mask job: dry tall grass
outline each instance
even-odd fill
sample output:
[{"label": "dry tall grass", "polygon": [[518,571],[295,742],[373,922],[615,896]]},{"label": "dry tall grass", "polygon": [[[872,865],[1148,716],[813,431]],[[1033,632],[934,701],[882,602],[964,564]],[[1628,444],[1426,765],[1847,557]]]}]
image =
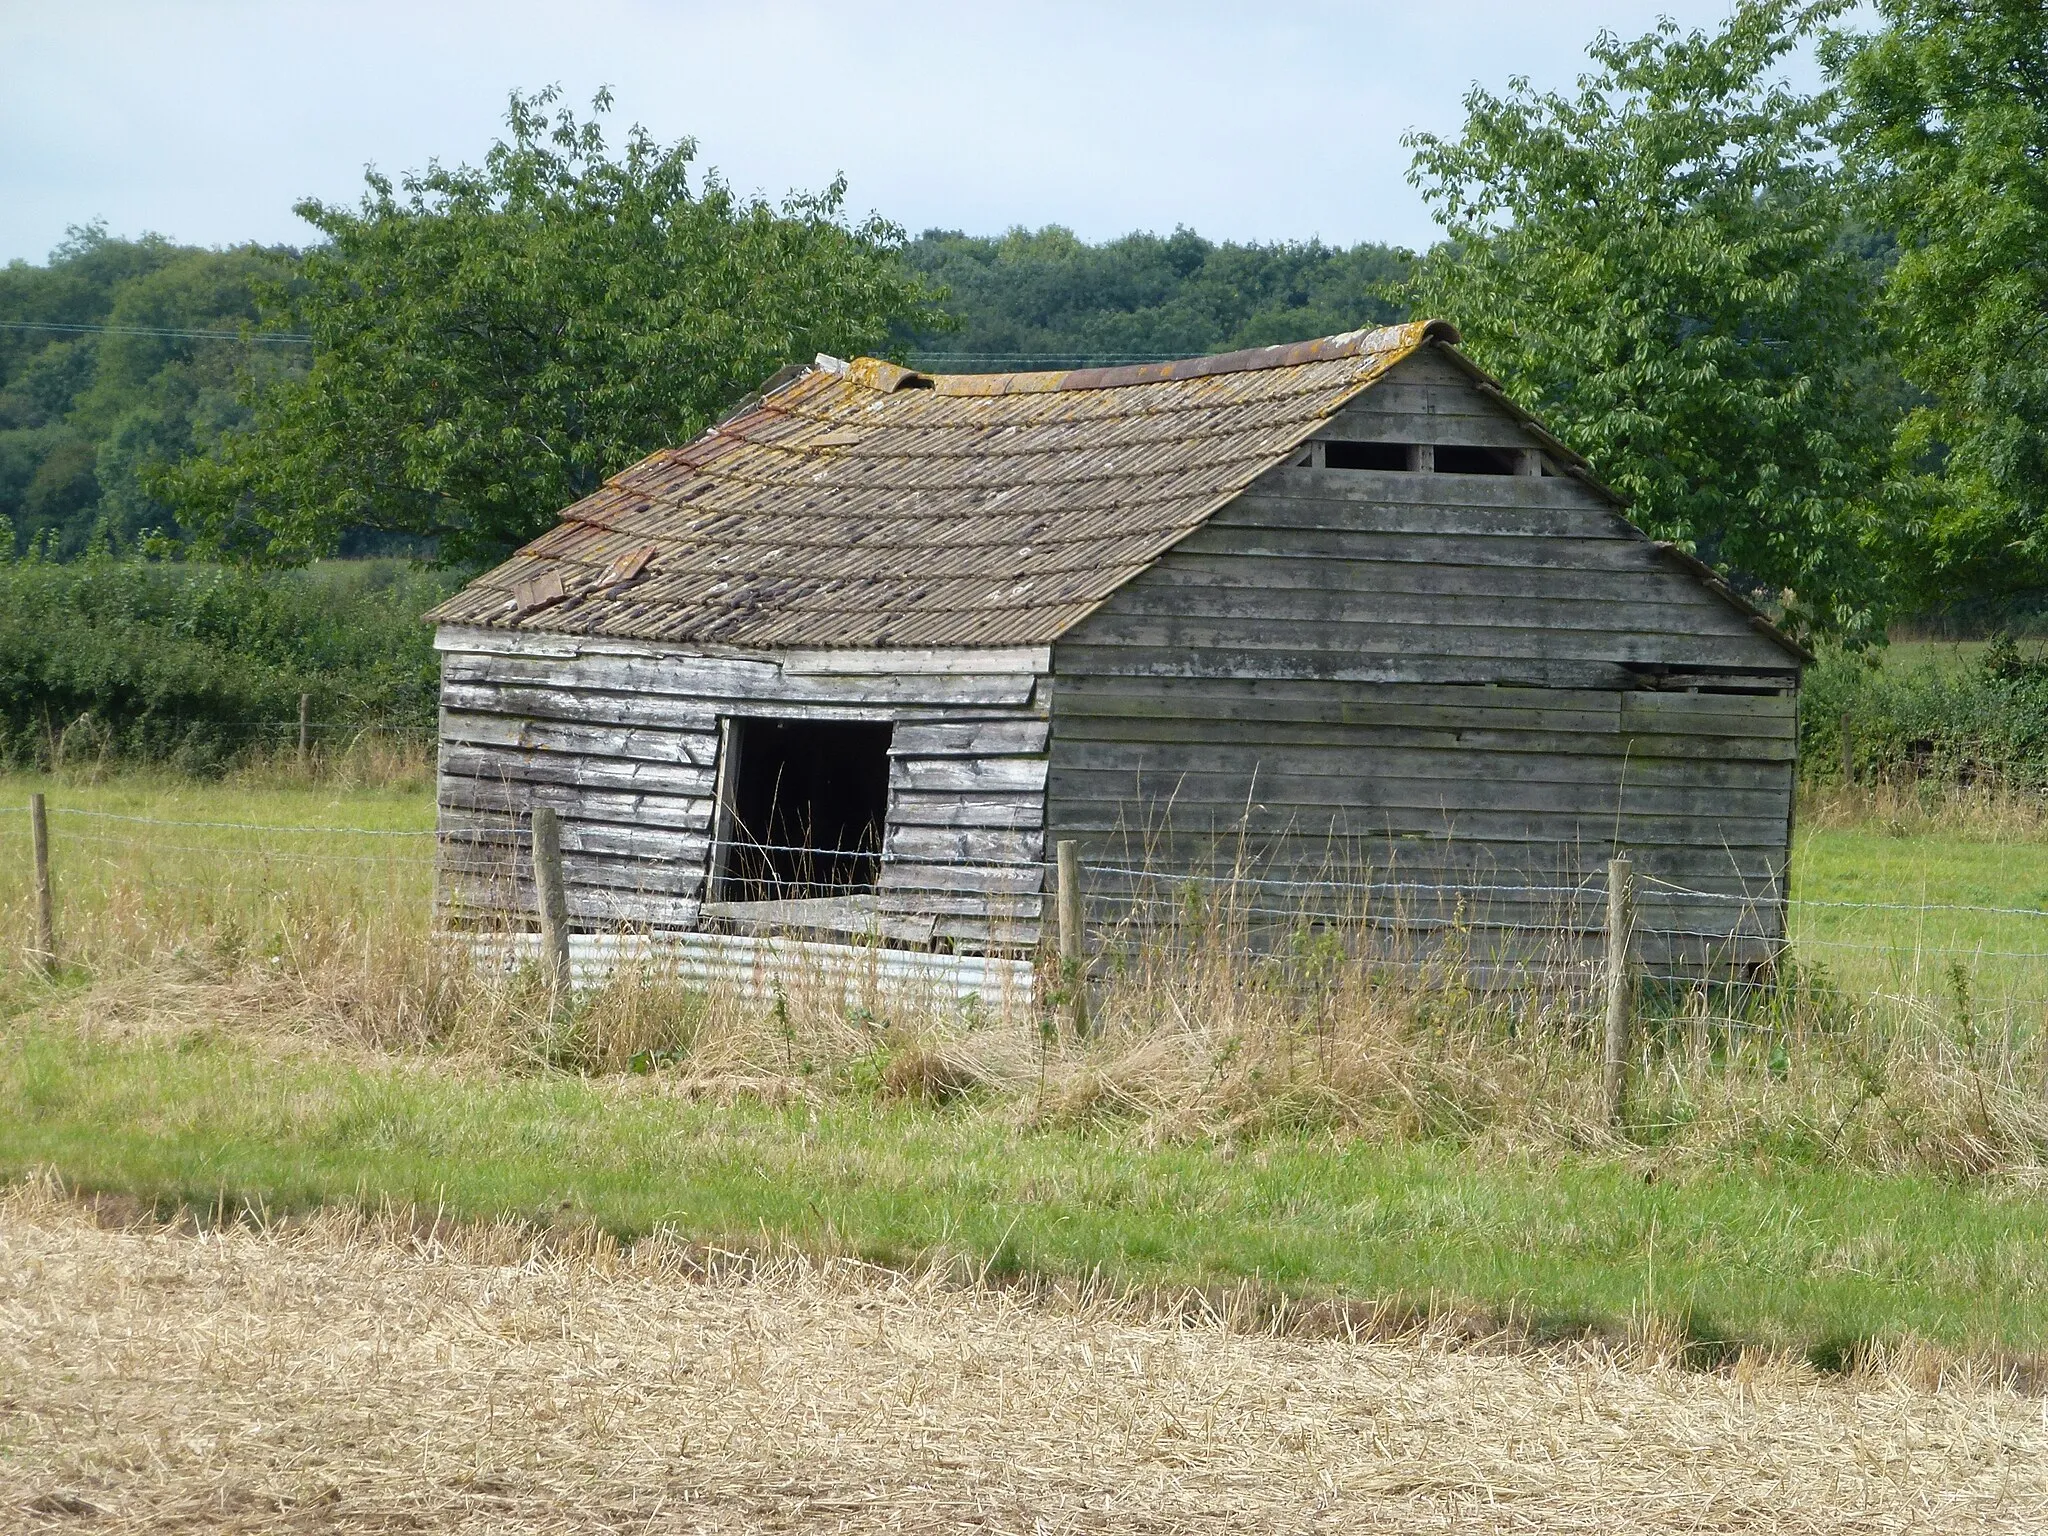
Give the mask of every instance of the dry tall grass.
[{"label": "dry tall grass", "polygon": [[2048,839],[2048,794],[1993,779],[1961,784],[1904,777],[1887,777],[1875,783],[1844,787],[1836,782],[1807,791],[1799,808],[1800,823],[1818,829],[1877,829],[1893,836],[1962,836],[1977,841],[2038,843]]},{"label": "dry tall grass", "polygon": [[[1092,1039],[1072,1039],[1051,1008],[1001,1011],[794,983],[763,999],[686,985],[657,965],[627,972],[556,1009],[534,974],[491,975],[430,935],[431,856],[425,837],[290,836],[215,827],[59,819],[61,934],[68,980],[51,987],[10,954],[0,969],[0,997],[14,1013],[115,1036],[225,1030],[303,1048],[439,1054],[497,1069],[653,1074],[706,1091],[796,1095],[867,1092],[978,1105],[977,1112],[1048,1122],[1124,1121],[1150,1138],[1245,1137],[1287,1127],[1389,1139],[1447,1138],[1491,1149],[1615,1148],[1680,1161],[1758,1155],[1969,1176],[2034,1171],[2048,1161],[2048,1047],[2038,1019],[1930,998],[1854,994],[1789,967],[1782,986],[1737,993],[1713,989],[1649,999],[1632,1080],[1630,1124],[1617,1135],[1600,1114],[1591,998],[1562,971],[1519,989],[1475,988],[1455,963],[1391,966],[1377,933],[1327,923],[1263,950],[1241,942],[1245,916],[1215,902],[1198,923],[1146,928],[1097,971]],[[0,924],[17,936],[29,932],[29,897],[18,860],[0,869]],[[223,793],[211,821],[234,822],[242,800],[290,778],[297,764],[273,764]]]}]

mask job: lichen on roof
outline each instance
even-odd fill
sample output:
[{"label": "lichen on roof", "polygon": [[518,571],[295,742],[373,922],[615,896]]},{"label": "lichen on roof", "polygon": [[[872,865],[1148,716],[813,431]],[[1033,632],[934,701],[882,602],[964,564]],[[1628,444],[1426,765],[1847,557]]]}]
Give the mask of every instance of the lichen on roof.
[{"label": "lichen on roof", "polygon": [[1051,643],[1312,434],[1324,420],[1423,344],[1457,339],[1447,325],[1421,322],[1181,362],[1020,374],[931,375],[873,358],[820,361],[686,446],[655,452],[565,511],[559,524],[433,611],[432,621],[737,648],[1025,645]]}]

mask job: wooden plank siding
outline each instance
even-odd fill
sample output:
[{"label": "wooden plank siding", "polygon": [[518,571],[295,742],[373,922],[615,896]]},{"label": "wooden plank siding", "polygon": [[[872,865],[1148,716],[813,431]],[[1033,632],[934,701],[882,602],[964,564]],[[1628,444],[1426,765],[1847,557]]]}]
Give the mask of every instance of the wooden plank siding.
[{"label": "wooden plank siding", "polygon": [[[1237,885],[1231,899],[1282,914],[1372,910],[1429,926],[1442,915],[1506,942],[1523,926],[1577,928],[1586,954],[1598,932],[1605,861],[1619,843],[1642,874],[1643,954],[1652,968],[1698,961],[1707,950],[1754,961],[1780,933],[1797,737],[1798,659],[1630,526],[1595,489],[1566,474],[1490,475],[1288,467],[1268,472],[1054,645],[1048,836],[1083,840],[1098,918],[1163,886],[1104,868],[1274,883]],[[1418,354],[1321,429],[1319,440],[1541,448],[1541,443],[1449,361]],[[1659,881],[1726,899],[1675,897]]]},{"label": "wooden plank siding", "polygon": [[890,801],[875,911],[931,919],[933,938],[952,948],[1014,950],[1035,946],[1040,909],[1048,719],[1045,647],[974,651],[788,652],[766,656],[709,656],[640,643],[445,626],[436,634],[442,662],[437,905],[449,920],[523,918],[534,909],[526,821],[536,804],[558,810],[572,923],[586,932],[625,927],[690,931],[699,925],[713,833],[721,716],[891,722]]}]

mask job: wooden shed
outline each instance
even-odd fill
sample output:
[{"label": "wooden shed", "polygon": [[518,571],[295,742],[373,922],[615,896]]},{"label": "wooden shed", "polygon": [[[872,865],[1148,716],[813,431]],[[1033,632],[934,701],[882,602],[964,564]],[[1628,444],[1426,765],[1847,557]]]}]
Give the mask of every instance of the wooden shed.
[{"label": "wooden shed", "polygon": [[1167,364],[1022,374],[930,375],[869,358],[791,368],[694,443],[652,454],[564,512],[560,524],[434,610],[441,656],[439,905],[448,921],[532,908],[521,822],[539,804],[559,811],[572,926],[593,935],[634,931],[728,964],[748,963],[763,932],[879,945],[895,964],[977,988],[1036,945],[1053,839],[1082,841],[1096,899],[1112,905],[1140,855],[1154,873],[1273,880],[1296,892],[1341,866],[1345,889],[1444,893],[1479,928],[1510,936],[1626,846],[1643,874],[1649,958],[1764,958],[1782,933],[1803,651],[1697,561],[1633,528],[1617,498],[1428,321]]}]

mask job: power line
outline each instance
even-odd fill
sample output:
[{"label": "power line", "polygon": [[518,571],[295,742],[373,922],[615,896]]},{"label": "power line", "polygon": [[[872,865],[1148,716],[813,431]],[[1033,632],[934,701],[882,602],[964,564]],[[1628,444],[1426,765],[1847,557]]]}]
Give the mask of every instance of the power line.
[{"label": "power line", "polygon": [[0,329],[16,331],[45,331],[63,333],[128,335],[164,339],[197,339],[307,345],[315,340],[309,333],[249,332],[75,323],[12,321],[0,321]]}]

